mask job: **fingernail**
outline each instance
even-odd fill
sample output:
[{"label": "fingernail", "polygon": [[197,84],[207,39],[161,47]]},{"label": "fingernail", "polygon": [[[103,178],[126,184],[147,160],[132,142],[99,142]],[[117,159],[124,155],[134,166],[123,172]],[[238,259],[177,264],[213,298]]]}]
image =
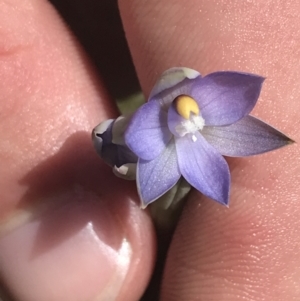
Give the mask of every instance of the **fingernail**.
[{"label": "fingernail", "polygon": [[106,301],[115,300],[118,295],[128,271],[131,260],[132,252],[131,245],[127,238],[117,213],[109,208],[106,202],[101,201],[98,196],[90,192],[83,191],[79,193],[77,191],[57,196],[48,210],[43,210],[40,215],[8,232],[0,238],[0,258],[1,276],[5,284],[13,294],[14,299],[25,301],[32,301],[49,300],[53,301],[70,300],[89,300]]}]

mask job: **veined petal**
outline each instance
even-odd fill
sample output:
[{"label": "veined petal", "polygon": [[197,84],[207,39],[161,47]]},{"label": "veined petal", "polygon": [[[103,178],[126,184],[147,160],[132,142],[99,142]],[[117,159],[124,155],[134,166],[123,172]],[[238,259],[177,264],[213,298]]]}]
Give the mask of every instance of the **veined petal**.
[{"label": "veined petal", "polygon": [[[189,134],[181,138],[176,138],[176,146],[179,168],[182,175],[193,187],[212,199],[224,205],[228,205],[230,184],[230,175],[228,166],[225,160],[204,138],[204,137],[198,132],[193,135]],[[193,136],[193,140],[191,136]]]},{"label": "veined petal", "polygon": [[138,162],[137,173],[137,186],[143,208],[157,199],[173,187],[179,179],[181,175],[180,174],[178,166],[174,139],[172,139],[162,153],[158,157],[151,161],[147,161],[140,158]]},{"label": "veined petal", "polygon": [[189,95],[190,93],[191,87],[195,79],[201,78],[200,72],[184,67],[176,67],[166,70],[162,75],[155,85],[151,92],[149,97],[149,101],[158,101],[161,105],[164,110],[167,110],[169,106],[176,97],[180,95],[185,94]]},{"label": "veined petal", "polygon": [[202,133],[206,140],[224,156],[241,157],[259,154],[279,148],[287,145],[293,143],[293,141],[285,135],[269,125],[254,117],[249,115],[229,126],[213,127],[204,127]]},{"label": "veined petal", "polygon": [[194,83],[190,94],[194,99],[198,101],[202,116],[204,119],[206,125],[217,126],[228,125],[238,121],[245,116],[249,114],[254,107],[258,99],[264,78],[257,75],[237,72],[224,72],[226,71],[212,73],[199,80],[198,78]]},{"label": "veined petal", "polygon": [[172,135],[168,128],[167,121],[167,113],[161,109],[161,106],[156,102],[148,102],[136,111],[131,120],[125,133],[125,141],[128,147],[140,158],[147,160],[151,160],[157,157],[164,149],[170,140]]}]

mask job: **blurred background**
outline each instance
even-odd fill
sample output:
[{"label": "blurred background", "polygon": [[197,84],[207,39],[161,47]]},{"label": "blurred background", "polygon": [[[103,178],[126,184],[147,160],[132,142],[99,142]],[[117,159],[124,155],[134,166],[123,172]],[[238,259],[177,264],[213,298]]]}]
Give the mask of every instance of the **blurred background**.
[{"label": "blurred background", "polygon": [[103,80],[109,93],[117,100],[126,100],[129,96],[136,95],[140,90],[139,84],[136,75],[125,37],[118,9],[117,0],[58,0],[49,0],[57,9],[65,21],[76,36],[88,54]]}]

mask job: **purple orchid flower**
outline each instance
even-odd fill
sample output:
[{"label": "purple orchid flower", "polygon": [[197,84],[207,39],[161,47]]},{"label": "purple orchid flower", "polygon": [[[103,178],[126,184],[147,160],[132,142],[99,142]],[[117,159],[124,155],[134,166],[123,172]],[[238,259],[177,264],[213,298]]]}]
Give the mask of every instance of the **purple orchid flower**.
[{"label": "purple orchid flower", "polygon": [[130,120],[124,135],[126,144],[133,153],[138,157],[137,170],[137,186],[143,208],[153,202],[172,188],[182,175],[191,186],[210,198],[224,205],[228,205],[230,185],[230,174],[228,166],[223,156],[242,157],[259,154],[285,146],[293,141],[282,133],[256,118],[248,115],[254,107],[258,99],[264,78],[258,75],[236,72],[215,72],[203,77],[196,71],[188,68],[172,68],[163,73],[151,92],[148,102],[139,108]]}]

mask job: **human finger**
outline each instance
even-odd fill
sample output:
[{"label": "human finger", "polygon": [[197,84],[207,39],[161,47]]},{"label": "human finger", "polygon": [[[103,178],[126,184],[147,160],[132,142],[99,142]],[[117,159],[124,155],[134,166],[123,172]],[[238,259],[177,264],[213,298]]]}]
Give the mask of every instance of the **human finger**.
[{"label": "human finger", "polygon": [[[141,211],[136,203],[136,194],[132,185],[119,181],[112,176],[106,176],[112,172],[101,163],[94,151],[90,137],[91,130],[97,123],[116,114],[115,108],[83,51],[51,5],[46,1],[0,1],[0,67],[1,113],[0,156],[1,168],[0,183],[1,199],[0,278],[16,300],[137,300],[146,285],[151,270],[154,250],[152,226],[146,212]],[[140,260],[145,256],[148,260]]]}]

